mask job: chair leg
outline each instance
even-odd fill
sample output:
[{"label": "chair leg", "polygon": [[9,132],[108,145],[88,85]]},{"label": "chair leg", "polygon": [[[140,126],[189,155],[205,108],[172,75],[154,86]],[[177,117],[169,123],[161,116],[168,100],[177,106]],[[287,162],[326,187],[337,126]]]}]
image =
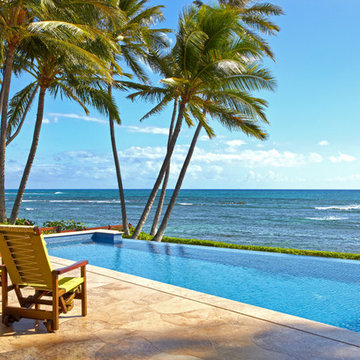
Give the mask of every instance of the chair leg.
[{"label": "chair leg", "polygon": [[6,309],[8,305],[8,280],[7,271],[5,267],[2,267],[1,277],[2,293],[2,323],[5,324],[6,313]]},{"label": "chair leg", "polygon": [[[40,293],[39,291],[35,291],[35,296],[36,300],[38,298],[40,298]],[[36,303],[35,306],[35,310],[39,310],[40,308],[40,304]]]},{"label": "chair leg", "polygon": [[82,310],[82,316],[86,316],[87,314],[87,297],[86,278],[86,270],[85,266],[81,268],[81,277],[83,277],[84,281],[82,285],[81,286],[81,292]]},{"label": "chair leg", "polygon": [[68,312],[67,308],[66,303],[63,296],[60,296],[59,300],[61,308],[61,311],[66,314]]},{"label": "chair leg", "polygon": [[17,298],[21,307],[25,306],[24,305],[24,299],[21,292],[20,287],[17,285],[15,285],[14,288]]},{"label": "chair leg", "polygon": [[52,313],[53,311],[52,318],[52,329],[53,331],[58,330],[59,326],[59,303],[58,284],[58,278],[56,274],[54,274],[53,277],[53,283],[52,281],[53,288],[52,297],[53,295],[52,304]]}]

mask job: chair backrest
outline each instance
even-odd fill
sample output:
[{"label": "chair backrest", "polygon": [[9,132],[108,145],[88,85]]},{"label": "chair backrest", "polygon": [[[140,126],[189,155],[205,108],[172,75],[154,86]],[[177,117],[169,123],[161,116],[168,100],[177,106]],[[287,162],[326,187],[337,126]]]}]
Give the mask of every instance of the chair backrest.
[{"label": "chair backrest", "polygon": [[13,284],[18,285],[25,285],[43,287],[48,289],[52,289],[52,277],[51,272],[52,270],[47,251],[45,242],[42,235],[37,227],[27,226],[0,225],[0,252],[4,263],[7,269]]}]

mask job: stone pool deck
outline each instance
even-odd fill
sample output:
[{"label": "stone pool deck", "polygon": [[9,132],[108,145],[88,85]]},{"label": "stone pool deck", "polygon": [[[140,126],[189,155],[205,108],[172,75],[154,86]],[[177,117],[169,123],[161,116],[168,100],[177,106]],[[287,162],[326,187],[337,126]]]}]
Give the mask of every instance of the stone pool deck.
[{"label": "stone pool deck", "polygon": [[[61,317],[59,330],[52,334],[47,333],[43,323],[24,319],[10,327],[0,326],[0,359],[34,359],[38,360],[47,359],[107,359],[194,360],[198,359],[285,360],[360,359],[360,334],[315,322],[173,286],[122,273],[88,265],[88,317],[80,318],[80,303],[76,304],[73,311]],[[59,267],[73,263],[67,260],[51,257],[54,267]]]}]

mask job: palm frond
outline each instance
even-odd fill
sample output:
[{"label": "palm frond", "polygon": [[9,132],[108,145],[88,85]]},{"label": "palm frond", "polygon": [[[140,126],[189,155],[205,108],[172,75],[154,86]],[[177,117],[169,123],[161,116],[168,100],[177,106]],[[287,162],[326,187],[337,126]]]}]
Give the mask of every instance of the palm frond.
[{"label": "palm frond", "polygon": [[18,127],[22,120],[25,120],[26,115],[30,108],[33,100],[38,90],[39,85],[35,82],[32,82],[13,96],[9,103],[8,114],[7,139],[9,139],[16,130],[14,130]]},{"label": "palm frond", "polygon": [[143,116],[140,120],[141,121],[142,121],[154,115],[156,115],[163,111],[165,109],[169,102],[170,102],[173,100],[171,96],[165,96],[159,103]]}]

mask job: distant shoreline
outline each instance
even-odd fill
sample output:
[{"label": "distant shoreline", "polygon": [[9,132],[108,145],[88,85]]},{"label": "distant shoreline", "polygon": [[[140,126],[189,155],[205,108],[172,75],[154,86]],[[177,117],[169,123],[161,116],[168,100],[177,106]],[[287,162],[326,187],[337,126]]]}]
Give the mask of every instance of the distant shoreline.
[{"label": "distant shoreline", "polygon": [[[218,188],[185,188],[180,191],[360,191],[360,189],[322,189],[294,189],[290,188],[288,189],[280,188],[282,189],[270,188],[254,189],[248,188],[250,189]],[[29,191],[119,191],[115,188],[26,188],[25,193]],[[129,189],[123,189],[126,191],[151,191],[151,188],[131,188]],[[17,191],[17,189],[13,188],[9,188],[4,191]],[[171,191],[175,189],[172,188],[167,188]]]}]

